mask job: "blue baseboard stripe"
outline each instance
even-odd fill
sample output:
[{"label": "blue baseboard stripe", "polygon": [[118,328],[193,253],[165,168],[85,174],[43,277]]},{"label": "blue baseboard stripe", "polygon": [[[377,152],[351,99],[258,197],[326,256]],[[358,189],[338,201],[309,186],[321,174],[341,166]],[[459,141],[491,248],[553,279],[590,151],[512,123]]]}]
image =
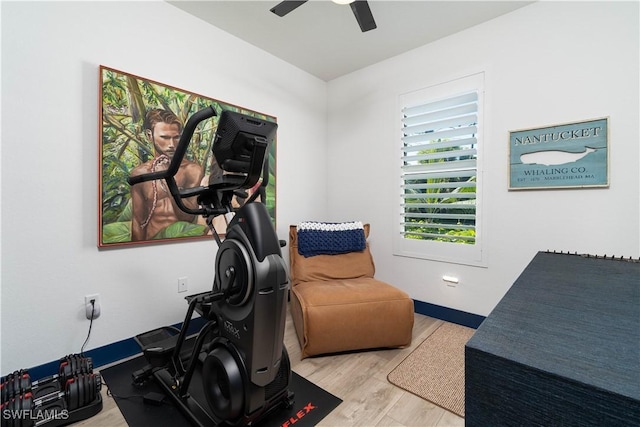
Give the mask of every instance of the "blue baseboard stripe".
[{"label": "blue baseboard stripe", "polygon": [[[141,353],[140,348],[133,337],[90,350],[84,352],[84,357],[92,357],[93,366],[97,368]],[[56,360],[42,365],[37,366],[27,369],[32,380],[42,379],[58,373],[60,360]],[[206,323],[205,318],[197,317],[190,321],[188,333],[193,334],[199,331]],[[180,328],[183,323],[179,323],[171,326]],[[60,359],[64,358],[67,355],[62,355]],[[4,376],[10,373],[3,373]]]},{"label": "blue baseboard stripe", "polygon": [[472,328],[477,329],[486,317],[433,304],[417,300],[414,300],[414,312],[449,322],[458,324]]},{"label": "blue baseboard stripe", "polygon": [[[417,300],[414,300],[414,312],[449,322],[458,324],[476,329],[484,321],[485,317]],[[141,353],[140,349],[133,337],[84,352],[85,357],[91,357],[93,362],[93,367],[100,367],[135,355]],[[58,373],[60,361],[56,360],[45,364],[33,367],[28,369],[30,375],[33,380],[50,376]],[[195,333],[203,327],[206,322],[202,317],[193,318],[190,323],[189,334]],[[172,326],[180,328],[181,322]]]}]

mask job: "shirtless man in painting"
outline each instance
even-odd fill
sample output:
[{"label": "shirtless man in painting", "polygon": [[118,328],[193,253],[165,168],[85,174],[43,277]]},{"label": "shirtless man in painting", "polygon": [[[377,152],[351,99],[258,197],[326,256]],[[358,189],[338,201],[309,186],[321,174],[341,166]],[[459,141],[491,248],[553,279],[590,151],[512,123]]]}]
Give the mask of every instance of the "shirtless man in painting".
[{"label": "shirtless man in painting", "polygon": [[[169,191],[164,180],[156,180],[138,184],[131,187],[132,212],[131,241],[141,241],[153,239],[159,232],[175,222],[182,221],[196,223],[198,216],[185,213],[179,209]],[[153,144],[155,152],[154,158],[138,166],[131,171],[131,176],[135,176],[167,169],[175,152],[182,132],[183,126],[179,119],[170,111],[159,109],[154,109],[147,112],[144,122],[145,134]],[[184,158],[175,177],[178,188],[190,188],[199,186],[205,173],[199,165]],[[185,205],[192,208],[197,208],[196,197],[183,199]]]}]

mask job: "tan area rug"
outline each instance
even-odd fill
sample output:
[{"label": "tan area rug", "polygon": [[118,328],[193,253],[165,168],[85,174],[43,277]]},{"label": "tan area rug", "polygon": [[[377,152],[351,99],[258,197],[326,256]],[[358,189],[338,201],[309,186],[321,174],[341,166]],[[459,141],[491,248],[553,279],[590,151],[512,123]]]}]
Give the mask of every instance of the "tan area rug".
[{"label": "tan area rug", "polygon": [[402,362],[392,371],[388,375],[389,382],[405,390],[463,417],[465,412],[465,392],[464,347],[475,331],[474,329],[446,322],[439,327]]}]

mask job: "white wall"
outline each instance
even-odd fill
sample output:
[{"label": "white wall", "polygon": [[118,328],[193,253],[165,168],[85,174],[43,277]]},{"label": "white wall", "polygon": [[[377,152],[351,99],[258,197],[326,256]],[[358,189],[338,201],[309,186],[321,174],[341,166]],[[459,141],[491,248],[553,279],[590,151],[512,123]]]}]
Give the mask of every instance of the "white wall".
[{"label": "white wall", "polygon": [[[328,189],[330,216],[333,220],[360,219],[372,223],[371,241],[379,278],[405,289],[414,299],[487,316],[537,251],[550,249],[583,253],[640,256],[639,201],[639,2],[539,2],[486,23],[329,82],[328,157],[330,168]],[[480,71],[485,71],[484,198],[482,204],[488,268],[481,268],[393,256],[392,236],[399,175],[396,169],[399,129],[397,95],[441,83]],[[610,116],[610,189],[596,189],[508,192],[508,131],[602,117]],[[460,284],[455,288],[447,287],[441,279],[444,274],[460,277]]]},{"label": "white wall", "polygon": [[171,244],[107,250],[97,250],[98,194],[98,68],[101,64],[278,117],[280,128],[278,135],[278,233],[286,239],[289,224],[314,215],[325,216],[326,197],[326,83],[163,2],[2,2],[2,257],[1,274],[2,310],[1,373],[41,364],[80,350],[90,324],[83,315],[84,295],[100,293],[103,315],[95,321],[87,350],[111,343],[155,327],[182,321],[186,308],[183,294],[177,294],[177,277],[189,276],[190,293],[211,289],[215,245],[212,241]]}]

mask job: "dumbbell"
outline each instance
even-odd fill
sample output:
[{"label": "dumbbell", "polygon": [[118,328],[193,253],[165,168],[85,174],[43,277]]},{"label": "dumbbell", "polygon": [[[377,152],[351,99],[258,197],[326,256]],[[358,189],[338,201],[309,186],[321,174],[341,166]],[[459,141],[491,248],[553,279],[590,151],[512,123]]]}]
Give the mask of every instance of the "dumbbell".
[{"label": "dumbbell", "polygon": [[[69,355],[60,360],[58,374],[36,381],[31,382],[30,376],[27,370],[18,370],[6,376],[0,383],[1,402],[5,402],[14,397],[25,393],[40,386],[51,385],[52,382],[57,379],[60,385],[60,389],[63,389],[68,379],[80,374],[93,373],[93,368],[92,359],[79,356],[80,355]],[[40,391],[38,397],[42,397],[43,393],[49,393],[46,389]]]},{"label": "dumbbell", "polygon": [[79,374],[84,374],[93,372],[92,358],[86,358],[76,354],[71,354],[60,360],[59,372],[58,373],[60,383],[63,388],[68,379],[69,379]]},{"label": "dumbbell", "polygon": [[33,395],[29,392],[11,398],[0,406],[2,426],[13,427],[30,427],[34,425],[34,421],[29,417],[30,411],[34,408]]},{"label": "dumbbell", "polygon": [[89,373],[91,374],[82,374],[68,380],[65,387],[65,391],[67,406],[69,410],[80,408],[92,402],[96,399],[98,391],[101,389],[101,376],[98,374]]},{"label": "dumbbell", "polygon": [[1,402],[7,402],[14,397],[22,394],[30,390],[32,386],[30,376],[26,370],[18,370],[6,376],[0,384]]},{"label": "dumbbell", "polygon": [[77,409],[89,404],[95,400],[102,384],[100,374],[88,373],[86,374],[80,374],[68,379],[65,385],[65,395],[67,407],[70,411]]}]

